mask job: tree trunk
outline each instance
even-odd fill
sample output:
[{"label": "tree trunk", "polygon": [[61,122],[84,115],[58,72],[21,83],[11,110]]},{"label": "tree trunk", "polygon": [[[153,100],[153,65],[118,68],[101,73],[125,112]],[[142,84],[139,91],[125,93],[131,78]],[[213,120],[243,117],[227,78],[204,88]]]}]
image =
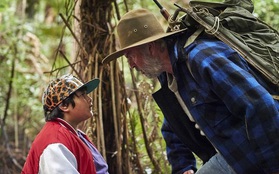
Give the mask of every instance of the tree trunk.
[{"label": "tree trunk", "polygon": [[82,48],[80,52],[81,61],[80,74],[83,78],[89,79],[98,77],[102,82],[92,96],[94,109],[94,118],[86,123],[86,132],[88,133],[99,150],[103,155],[109,165],[109,172],[115,174],[121,174],[130,173],[131,167],[130,169],[129,155],[127,143],[128,135],[126,127],[126,121],[125,116],[126,112],[125,87],[123,77],[116,62],[111,63],[110,66],[106,65],[102,65],[101,61],[104,57],[104,56],[109,54],[114,43],[114,37],[111,33],[110,29],[114,27],[109,27],[111,19],[112,9],[111,0],[82,0],[80,6],[80,30],[81,44]]}]

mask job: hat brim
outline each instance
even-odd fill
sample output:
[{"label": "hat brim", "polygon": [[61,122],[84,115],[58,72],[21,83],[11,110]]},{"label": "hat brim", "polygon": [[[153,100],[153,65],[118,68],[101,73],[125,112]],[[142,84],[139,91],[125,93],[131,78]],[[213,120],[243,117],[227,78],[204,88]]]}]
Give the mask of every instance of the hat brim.
[{"label": "hat brim", "polygon": [[96,88],[97,88],[97,87],[99,84],[100,80],[96,78],[97,79],[94,79],[86,83],[79,88],[86,87],[86,92],[87,94],[91,92]]},{"label": "hat brim", "polygon": [[165,33],[161,33],[157,35],[150,37],[147,38],[133,44],[129,46],[123,48],[105,57],[102,61],[103,64],[105,64],[124,55],[124,53],[127,49],[142,45],[147,43],[152,42],[159,39],[164,38],[168,36],[173,35],[180,32],[184,31],[188,28],[183,29],[178,31],[176,31]]}]

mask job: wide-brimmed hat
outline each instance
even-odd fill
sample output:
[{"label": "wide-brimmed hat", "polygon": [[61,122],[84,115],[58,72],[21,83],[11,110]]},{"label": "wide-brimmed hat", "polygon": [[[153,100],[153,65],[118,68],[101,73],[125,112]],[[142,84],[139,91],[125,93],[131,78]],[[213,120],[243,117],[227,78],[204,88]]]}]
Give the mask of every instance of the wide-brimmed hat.
[{"label": "wide-brimmed hat", "polygon": [[198,6],[202,5],[203,6],[214,8],[223,8],[231,6],[239,6],[246,9],[252,13],[254,9],[254,6],[252,1],[250,0],[226,0],[222,2],[211,2],[195,0],[191,0],[189,3],[189,4],[191,7]]},{"label": "wide-brimmed hat", "polygon": [[106,63],[122,56],[127,49],[148,43],[177,33],[182,31],[186,29],[166,33],[155,16],[152,13],[145,9],[136,9],[138,10],[133,10],[125,14],[120,20],[117,26],[117,31],[118,37],[120,44],[120,49],[117,51],[109,55],[102,60],[103,63]]}]

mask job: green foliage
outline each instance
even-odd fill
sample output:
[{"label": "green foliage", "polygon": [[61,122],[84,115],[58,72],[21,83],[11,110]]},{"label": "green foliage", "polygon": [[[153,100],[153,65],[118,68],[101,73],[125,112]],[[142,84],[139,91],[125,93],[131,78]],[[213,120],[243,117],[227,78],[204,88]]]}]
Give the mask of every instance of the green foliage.
[{"label": "green foliage", "polygon": [[254,12],[255,16],[256,16],[265,22],[273,27],[277,30],[279,30],[279,12],[278,14],[279,8],[279,1],[277,0],[264,0],[266,1],[258,0],[254,0],[254,8],[255,8]]},{"label": "green foliage", "polygon": [[[162,124],[163,116],[160,110],[153,100],[151,95],[153,91],[153,87],[148,83],[145,80],[139,84],[139,91],[141,96],[140,97],[144,106],[143,111],[143,124],[149,143],[148,147],[152,149],[152,155],[158,162],[161,167],[165,173],[170,173],[170,167],[167,161],[165,150],[165,143],[162,137],[160,130]],[[136,138],[135,141],[137,142],[130,142],[130,144],[134,143],[137,147],[140,156],[139,156],[141,164],[146,173],[153,172],[157,173],[153,166],[150,162],[150,158],[147,153],[143,135],[143,129],[141,123],[140,115],[138,114],[138,110],[137,106],[132,106],[130,109],[132,112],[130,120],[130,124],[129,128],[134,134]]]},{"label": "green foliage", "polygon": [[[40,85],[42,84],[41,77],[43,75],[40,67],[36,67],[35,65],[39,65],[37,61],[40,57],[40,52],[36,57],[35,54],[34,49],[36,49],[36,45],[32,45],[30,41],[34,36],[29,31],[30,23],[26,23],[22,20],[13,16],[14,11],[8,9],[2,19],[2,20],[5,25],[1,25],[0,29],[1,33],[0,38],[1,38],[0,47],[1,67],[0,72],[2,75],[1,82],[0,86],[1,94],[0,102],[4,104],[0,106],[1,116],[1,120],[5,116],[2,114],[7,105],[6,104],[8,91],[11,90],[12,92],[9,105],[7,119],[7,124],[13,124],[13,115],[18,115],[21,117],[18,119],[23,119],[29,120],[31,117],[33,121],[38,122],[42,119],[42,111],[39,98],[41,94],[39,93]],[[15,63],[15,69],[13,73],[12,64],[13,60]],[[8,85],[12,79],[12,84],[11,89]],[[14,73],[14,76],[11,80],[11,74]],[[25,124],[25,120],[21,120],[24,122]]]},{"label": "green foliage", "polygon": [[[34,138],[41,126],[44,122],[44,118],[41,101],[41,95],[48,79],[49,74],[44,74],[44,72],[49,72],[55,59],[59,59],[52,68],[66,66],[66,61],[61,57],[54,58],[57,47],[60,43],[60,38],[64,33],[64,40],[62,40],[62,44],[64,51],[66,49],[70,50],[72,38],[69,33],[62,24],[61,18],[57,15],[61,12],[66,15],[69,9],[65,7],[64,1],[41,1],[41,3],[37,4],[36,13],[32,18],[24,18],[25,13],[18,10],[23,4],[18,4],[13,1],[1,1],[0,6],[0,63],[1,67],[0,72],[2,75],[0,85],[0,102],[3,103],[0,107],[0,118],[4,120],[4,115],[8,93],[11,87],[11,93],[7,115],[5,120],[7,124],[14,124],[13,115],[18,115],[20,123],[25,127],[30,137]],[[50,18],[47,22],[46,7],[53,10],[48,14]],[[12,73],[12,62],[15,61],[15,69]],[[12,87],[7,86],[12,79]],[[11,80],[11,74],[15,74]]]}]

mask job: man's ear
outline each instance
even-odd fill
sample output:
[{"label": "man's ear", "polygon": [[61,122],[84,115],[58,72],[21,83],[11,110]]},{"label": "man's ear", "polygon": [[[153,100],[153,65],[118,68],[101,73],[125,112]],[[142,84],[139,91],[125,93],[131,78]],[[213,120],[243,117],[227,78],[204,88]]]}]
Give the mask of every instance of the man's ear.
[{"label": "man's ear", "polygon": [[156,49],[156,43],[154,42],[150,42],[149,44],[148,42],[148,47],[150,55],[153,56],[155,55]]}]

